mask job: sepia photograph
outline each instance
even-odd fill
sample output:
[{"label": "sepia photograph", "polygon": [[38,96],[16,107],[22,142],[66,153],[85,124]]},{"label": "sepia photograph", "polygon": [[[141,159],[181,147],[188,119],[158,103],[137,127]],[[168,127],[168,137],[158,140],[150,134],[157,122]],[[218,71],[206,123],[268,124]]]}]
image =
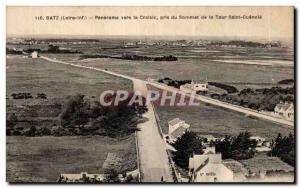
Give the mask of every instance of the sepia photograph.
[{"label": "sepia photograph", "polygon": [[226,183],[251,184],[296,184],[296,120],[295,22],[295,8],[291,6],[6,6],[6,99],[6,181],[10,184],[25,183],[82,184],[145,184],[149,183],[164,184],[222,184]]}]

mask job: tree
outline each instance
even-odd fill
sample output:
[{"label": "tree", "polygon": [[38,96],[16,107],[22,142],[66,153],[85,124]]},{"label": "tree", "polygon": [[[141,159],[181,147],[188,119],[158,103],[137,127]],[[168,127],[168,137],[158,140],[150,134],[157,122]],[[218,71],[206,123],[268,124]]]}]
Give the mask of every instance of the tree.
[{"label": "tree", "polygon": [[48,51],[51,52],[58,52],[59,50],[59,46],[54,45],[50,44],[49,46],[48,44]]},{"label": "tree", "polygon": [[75,125],[79,125],[87,123],[89,118],[87,113],[87,109],[88,107],[84,100],[84,95],[74,95],[76,96],[72,96],[67,102],[60,116],[61,118],[62,126],[67,127],[65,126],[69,126],[71,127]]},{"label": "tree", "polygon": [[14,114],[16,113],[11,113],[13,114],[9,114],[6,121],[7,128],[13,128],[16,124],[18,120],[16,115]]},{"label": "tree", "polygon": [[115,183],[119,183],[120,181],[120,179],[119,179],[117,171],[113,169],[108,169],[110,170],[106,170],[105,174],[106,174],[104,181],[104,182]]},{"label": "tree", "polygon": [[51,130],[50,129],[46,127],[43,127],[41,128],[36,131],[36,135],[39,136],[47,136],[51,135]]},{"label": "tree", "polygon": [[35,126],[31,126],[29,130],[25,132],[25,136],[32,137],[34,137],[36,133],[36,127]]},{"label": "tree", "polygon": [[181,137],[177,139],[175,143],[172,144],[172,146],[178,151],[174,152],[174,160],[177,165],[181,167],[186,169],[188,168],[189,158],[194,154],[202,154],[203,152],[202,148],[203,148],[201,139],[198,138],[195,132],[185,132]]},{"label": "tree", "polygon": [[280,158],[283,161],[293,166],[295,166],[295,140],[294,135],[290,133],[289,136],[282,137],[280,133],[279,133],[273,145],[272,150],[267,154],[270,156],[276,156]]},{"label": "tree", "polygon": [[38,93],[36,98],[39,99],[47,99],[47,98],[46,94],[42,93]]},{"label": "tree", "polygon": [[248,159],[254,157],[255,151],[255,150],[257,143],[255,140],[250,140],[251,135],[248,131],[240,133],[237,137],[230,138],[232,137],[226,136],[224,140],[216,143],[216,152],[218,152],[222,153],[222,158],[224,159],[231,158],[237,160]]},{"label": "tree", "polygon": [[222,158],[225,159],[230,158],[231,156],[231,147],[232,139],[231,137],[226,135],[224,140],[222,141],[217,141],[215,145],[216,152],[218,152],[222,154]]},{"label": "tree", "polygon": [[[99,134],[108,136],[112,137],[125,136],[133,133],[138,130],[137,126],[138,122],[142,119],[142,114],[148,110],[146,105],[145,98],[143,98],[143,104],[135,103],[129,105],[130,99],[125,100],[120,102],[117,106],[112,105],[110,106],[102,106],[98,101],[94,101],[87,98],[79,94],[80,95],[71,96],[63,107],[62,111],[60,114],[60,121],[63,128],[59,131],[52,131],[56,134],[57,132],[59,135],[67,133],[74,135],[80,135]],[[114,101],[114,97],[109,100]]]}]

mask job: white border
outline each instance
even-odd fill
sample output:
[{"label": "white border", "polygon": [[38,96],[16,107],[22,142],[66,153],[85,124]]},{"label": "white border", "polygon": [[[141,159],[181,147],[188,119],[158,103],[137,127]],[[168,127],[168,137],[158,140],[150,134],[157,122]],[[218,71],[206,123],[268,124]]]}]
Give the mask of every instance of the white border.
[{"label": "white border", "polygon": [[[241,1],[235,0],[224,1],[220,0],[204,0],[200,1],[192,0],[163,0],[146,0],[141,2],[141,0],[127,0],[126,2],[119,0],[103,0],[99,1],[95,0],[51,0],[47,1],[37,0],[27,0],[26,2],[23,0],[4,0],[4,3],[3,0],[0,7],[1,17],[0,22],[2,26],[0,26],[0,42],[1,40],[0,49],[1,66],[0,69],[1,84],[0,97],[0,101],[1,109],[0,107],[1,131],[0,144],[1,148],[0,179],[0,183],[1,187],[22,186],[20,185],[9,185],[6,181],[6,152],[5,148],[6,144],[5,133],[6,135],[5,126],[5,115],[6,111],[5,102],[5,94],[6,90],[5,85],[6,80],[5,71],[6,70],[5,65],[6,58],[5,57],[5,44],[6,38],[5,33],[5,12],[6,6],[21,5],[49,5],[47,6],[56,5],[100,5],[123,5],[127,6],[138,5],[153,5],[164,6],[171,5],[194,6],[198,5],[221,6],[245,6],[249,5],[256,6],[278,6],[276,5],[294,6],[299,9],[297,10],[299,16],[300,0],[245,0]],[[169,186],[171,185],[147,185],[147,187],[158,187]],[[220,185],[196,185],[199,186],[203,186],[216,187]],[[28,187],[33,187],[40,186],[42,185],[22,185]],[[61,187],[66,185],[47,185],[47,187],[57,186]],[[118,185],[98,185],[101,186],[105,186],[114,187]],[[299,142],[297,145],[297,157],[299,152]],[[87,187],[91,185],[80,185],[80,187]],[[297,78],[297,88],[299,88],[299,81]],[[297,135],[299,138],[299,128],[297,128]],[[297,173],[297,180],[299,180],[299,170]],[[253,187],[257,185],[247,185],[247,187]],[[299,98],[297,102],[297,108],[299,105]],[[297,25],[299,25],[299,19],[297,19]],[[299,48],[297,48],[297,54],[299,54]],[[297,73],[299,70],[299,66],[297,66]],[[299,33],[297,29],[297,37]],[[268,186],[275,186],[273,185],[265,185]],[[297,114],[297,120],[298,118],[298,112]],[[137,186],[135,185],[129,185],[132,186]],[[221,185],[224,186],[229,186],[227,185]],[[234,185],[228,185],[231,186],[236,186]],[[138,185],[139,187],[143,185]],[[298,162],[296,158],[297,164]]]}]

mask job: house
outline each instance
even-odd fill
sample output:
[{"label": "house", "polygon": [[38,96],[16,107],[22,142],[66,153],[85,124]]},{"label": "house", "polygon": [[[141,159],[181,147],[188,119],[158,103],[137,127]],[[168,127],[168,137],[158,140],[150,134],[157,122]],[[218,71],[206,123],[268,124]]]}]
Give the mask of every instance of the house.
[{"label": "house", "polygon": [[196,83],[192,80],[190,84],[186,83],[188,84],[182,85],[180,86],[180,90],[187,93],[197,92],[199,91],[203,92],[207,92],[208,90],[208,83]]},{"label": "house", "polygon": [[168,122],[168,126],[169,128],[168,132],[169,140],[170,142],[174,142],[179,138],[187,131],[189,131],[190,125],[186,123],[182,120],[178,118],[176,118]]},{"label": "house", "polygon": [[289,102],[282,103],[284,102],[281,102],[275,106],[274,111],[275,115],[277,116],[284,117],[286,119],[293,121],[294,119],[294,107],[293,103],[287,103]]},{"label": "house", "polygon": [[38,58],[38,52],[37,51],[33,51],[31,54],[31,58]]},{"label": "house", "polygon": [[190,181],[193,182],[233,182],[234,180],[234,174],[232,170],[225,166],[222,162],[222,158],[221,153],[206,153],[208,154],[196,155],[195,155],[189,158],[189,171]]},{"label": "house", "polygon": [[212,135],[199,135],[200,140],[201,139],[206,143],[214,142],[218,140],[220,140]]},{"label": "house", "polygon": [[263,144],[266,140],[265,138],[258,136],[252,136],[251,135],[250,140],[255,140],[257,142],[257,146],[262,146]]},{"label": "house", "polygon": [[257,182],[260,181],[265,182],[271,179],[278,180],[282,180],[286,178],[288,178],[288,180],[283,180],[286,181],[290,181],[292,182],[294,178],[294,168],[277,157],[267,157],[262,155],[258,155],[254,157],[249,159],[242,160],[238,161],[243,164],[245,168],[248,172],[247,179],[247,181],[253,181]]},{"label": "house", "polygon": [[266,140],[265,138],[258,136],[252,136],[251,135],[250,140],[255,140],[257,143],[255,150],[258,152],[263,152],[270,151],[271,149],[271,144],[270,140]]},{"label": "house", "polygon": [[270,141],[264,141],[262,144],[262,146],[267,147],[271,147],[272,146],[272,142]]},{"label": "house", "polygon": [[248,175],[248,171],[244,166],[243,164],[238,161],[231,159],[226,159],[222,161],[223,164],[233,172],[233,181],[236,182],[243,182],[247,180],[246,176]]},{"label": "house", "polygon": [[59,177],[58,182],[78,183],[89,182],[103,182],[105,179],[105,175],[103,174],[89,174],[86,172],[82,172],[79,174],[61,174]]},{"label": "house", "polygon": [[[60,176],[58,178],[57,182],[70,183],[97,183],[106,182],[108,177],[109,177],[109,174],[90,174],[86,172],[82,172],[79,174],[60,174]],[[133,182],[140,181],[139,178],[140,176],[139,171],[137,168],[136,170],[127,172],[124,174],[117,174],[118,179],[120,182],[124,182],[129,180]],[[133,179],[133,180],[131,179],[132,177]]]}]

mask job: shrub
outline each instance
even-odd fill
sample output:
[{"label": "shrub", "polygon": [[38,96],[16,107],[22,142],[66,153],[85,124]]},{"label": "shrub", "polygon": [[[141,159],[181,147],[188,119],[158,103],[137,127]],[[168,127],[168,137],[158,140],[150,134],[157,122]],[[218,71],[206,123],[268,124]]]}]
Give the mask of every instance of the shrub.
[{"label": "shrub", "polygon": [[272,149],[268,154],[268,155],[273,156],[277,156],[283,161],[293,166],[295,166],[295,139],[294,135],[290,133],[289,136],[282,137],[280,133],[279,133],[273,145]]},{"label": "shrub", "polygon": [[174,152],[174,162],[179,166],[186,169],[188,168],[189,158],[194,154],[201,154],[203,153],[202,146],[202,141],[197,137],[196,133],[192,132],[186,132],[186,133],[176,140],[176,142],[171,145],[178,151]]},{"label": "shrub", "polygon": [[240,133],[237,137],[224,136],[226,138],[222,141],[217,141],[215,145],[216,149],[216,152],[218,152],[222,153],[222,159],[226,159],[229,158],[233,159],[238,160],[248,159],[254,157],[255,151],[255,150],[257,143],[255,140],[250,140],[251,135],[248,131]]},{"label": "shrub", "polygon": [[46,94],[42,93],[38,93],[36,98],[39,99],[47,99],[47,98]]},{"label": "shrub", "polygon": [[35,126],[31,126],[29,130],[24,133],[24,135],[30,137],[34,137],[36,133],[36,127]]}]

